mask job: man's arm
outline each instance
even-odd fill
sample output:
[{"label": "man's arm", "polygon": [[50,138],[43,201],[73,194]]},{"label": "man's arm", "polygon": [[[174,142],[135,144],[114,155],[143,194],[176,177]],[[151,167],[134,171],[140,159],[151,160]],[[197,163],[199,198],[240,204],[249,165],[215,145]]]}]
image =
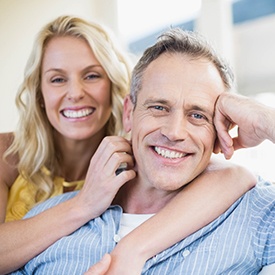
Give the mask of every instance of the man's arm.
[{"label": "man's arm", "polygon": [[[215,149],[215,153],[222,152],[227,159],[231,158],[235,150],[242,148],[254,147],[258,145],[262,142],[267,139],[275,143],[275,109],[264,105],[250,98],[227,92],[220,95],[216,103],[214,122],[217,131],[218,139]],[[234,125],[238,125],[238,133],[237,137],[231,138],[228,132]]]}]

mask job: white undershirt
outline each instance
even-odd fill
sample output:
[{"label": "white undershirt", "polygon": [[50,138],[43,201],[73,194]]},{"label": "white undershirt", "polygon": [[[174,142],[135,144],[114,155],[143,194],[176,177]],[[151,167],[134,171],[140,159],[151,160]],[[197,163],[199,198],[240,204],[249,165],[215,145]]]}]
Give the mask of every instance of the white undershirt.
[{"label": "white undershirt", "polygon": [[125,236],[141,224],[154,215],[155,214],[133,214],[123,213],[121,218],[119,231],[118,232],[119,237],[122,238]]}]

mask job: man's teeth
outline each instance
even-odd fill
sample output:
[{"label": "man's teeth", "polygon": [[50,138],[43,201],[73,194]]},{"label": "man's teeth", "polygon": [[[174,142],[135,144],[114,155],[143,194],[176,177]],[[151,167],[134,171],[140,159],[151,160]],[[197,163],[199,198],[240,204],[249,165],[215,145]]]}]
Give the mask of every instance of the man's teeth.
[{"label": "man's teeth", "polygon": [[162,149],[158,147],[155,147],[155,151],[160,155],[166,158],[181,158],[187,155],[188,154],[180,153],[175,151],[171,151],[166,149]]},{"label": "man's teeth", "polygon": [[91,109],[85,109],[76,111],[72,110],[64,110],[63,113],[64,116],[70,118],[81,118],[87,116],[93,112],[93,110]]}]

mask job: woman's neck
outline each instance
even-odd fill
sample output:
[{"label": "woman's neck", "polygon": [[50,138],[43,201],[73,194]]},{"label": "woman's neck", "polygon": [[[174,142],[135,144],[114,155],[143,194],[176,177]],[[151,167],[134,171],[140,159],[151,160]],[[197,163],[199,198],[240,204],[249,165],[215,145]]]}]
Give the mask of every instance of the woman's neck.
[{"label": "woman's neck", "polygon": [[59,167],[58,172],[58,176],[62,177],[69,182],[73,181],[84,180],[86,176],[88,169],[90,161],[97,149],[102,139],[103,138],[95,138],[83,140],[79,141],[80,140],[75,140],[63,138],[59,138],[55,139],[56,155],[58,159]]}]

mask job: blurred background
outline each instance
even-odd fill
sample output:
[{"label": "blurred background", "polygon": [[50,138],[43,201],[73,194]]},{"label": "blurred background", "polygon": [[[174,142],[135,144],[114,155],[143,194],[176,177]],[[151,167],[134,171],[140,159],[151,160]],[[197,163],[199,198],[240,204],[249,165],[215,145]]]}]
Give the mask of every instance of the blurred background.
[{"label": "blurred background", "polygon": [[[15,95],[23,77],[24,67],[32,47],[33,40],[36,34],[44,24],[58,16],[66,14],[76,15],[92,21],[96,21],[104,25],[112,31],[125,49],[130,53],[134,61],[140,56],[145,48],[152,44],[160,33],[167,28],[178,26],[184,29],[199,31],[209,39],[223,56],[227,58],[233,67],[237,78],[238,93],[254,98],[275,108],[275,0],[136,0],[0,0],[0,118],[0,132],[13,131],[17,122],[17,113],[14,102]],[[241,164],[271,180],[275,180],[275,145],[267,140],[257,147],[236,151],[231,161]]]}]

